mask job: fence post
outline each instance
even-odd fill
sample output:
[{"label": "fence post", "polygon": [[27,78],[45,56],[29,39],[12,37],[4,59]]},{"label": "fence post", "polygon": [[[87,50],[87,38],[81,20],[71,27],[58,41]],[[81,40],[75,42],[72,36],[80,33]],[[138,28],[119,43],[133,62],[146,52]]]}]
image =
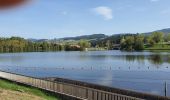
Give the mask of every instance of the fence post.
[{"label": "fence post", "polygon": [[164,88],[165,94],[165,98],[167,95],[167,82],[165,80],[165,82],[164,86],[165,84]]}]

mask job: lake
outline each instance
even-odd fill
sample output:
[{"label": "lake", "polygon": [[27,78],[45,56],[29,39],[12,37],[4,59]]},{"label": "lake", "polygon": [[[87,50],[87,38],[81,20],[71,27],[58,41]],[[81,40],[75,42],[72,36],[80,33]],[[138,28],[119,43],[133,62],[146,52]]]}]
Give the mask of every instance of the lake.
[{"label": "lake", "polygon": [[[43,52],[21,53],[4,53],[0,54],[0,70],[8,71],[26,75],[37,77],[58,77],[71,79],[76,80],[103,85],[132,90],[142,92],[152,93],[153,94],[164,95],[165,82],[167,82],[167,86],[170,87],[170,52],[151,52],[147,51],[141,52],[132,52],[110,51],[96,51],[80,52]],[[168,94],[170,97],[170,88]]]}]

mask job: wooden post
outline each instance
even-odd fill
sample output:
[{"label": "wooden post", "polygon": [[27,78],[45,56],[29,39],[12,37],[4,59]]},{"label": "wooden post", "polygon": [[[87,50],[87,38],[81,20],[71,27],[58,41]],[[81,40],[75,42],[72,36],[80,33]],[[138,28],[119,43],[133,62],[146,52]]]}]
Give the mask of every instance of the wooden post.
[{"label": "wooden post", "polygon": [[167,83],[166,80],[164,85],[165,85],[164,89],[165,87],[165,98],[167,95]]}]

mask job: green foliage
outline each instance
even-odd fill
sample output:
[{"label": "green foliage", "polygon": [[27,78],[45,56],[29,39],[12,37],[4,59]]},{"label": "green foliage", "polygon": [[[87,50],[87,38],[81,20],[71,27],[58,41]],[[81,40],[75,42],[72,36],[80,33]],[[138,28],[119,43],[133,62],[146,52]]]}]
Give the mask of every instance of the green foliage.
[{"label": "green foliage", "polygon": [[134,48],[136,50],[143,50],[144,48],[144,36],[142,35],[138,35],[135,37],[135,41]]},{"label": "green foliage", "polygon": [[[45,42],[47,41],[41,42],[31,42],[22,38],[18,37],[4,38],[0,38],[0,52],[37,52],[56,51],[77,51],[86,50],[86,48],[103,48],[111,50],[112,49],[117,49],[121,48],[121,50],[126,50],[130,51],[137,50],[142,50],[149,47],[153,47],[156,44],[160,44],[164,45],[165,44],[169,44],[170,38],[170,34],[164,36],[164,34],[160,32],[154,32],[150,35],[146,35],[144,36],[140,34],[121,34],[115,35],[98,40],[88,40],[70,41],[63,41],[55,43],[56,42]],[[120,48],[119,46],[120,44]]]},{"label": "green foliage", "polygon": [[112,50],[113,49],[115,44],[117,45],[122,43],[121,42],[121,41],[123,37],[132,36],[134,36],[134,34],[117,34],[115,35],[114,35],[107,37],[103,39],[91,41],[92,47],[99,47],[106,48]]},{"label": "green foliage", "polygon": [[112,44],[109,39],[106,43],[107,50],[108,48],[109,50],[112,46],[110,45]]},{"label": "green foliage", "polygon": [[122,50],[126,48],[126,41],[124,37],[121,39],[120,45],[121,43],[121,48]]},{"label": "green foliage", "polygon": [[134,37],[132,36],[127,36],[125,39],[126,46],[126,50],[130,50],[128,51],[133,50],[134,41]]},{"label": "green foliage", "polygon": [[155,42],[152,38],[152,36],[148,36],[150,37],[147,37],[147,43],[152,46],[156,43]]},{"label": "green foliage", "polygon": [[148,50],[170,50],[170,45],[166,44],[162,45],[163,44],[155,44],[155,45],[147,47],[147,48],[144,49]]},{"label": "green foliage", "polygon": [[122,39],[121,42],[121,49],[129,51],[131,51],[135,48],[133,48],[134,44],[134,36],[129,36],[125,37],[125,39]]},{"label": "green foliage", "polygon": [[169,42],[170,40],[170,33],[164,36],[164,38],[165,42]]},{"label": "green foliage", "polygon": [[156,42],[154,43],[158,43],[161,42],[164,36],[164,33],[160,32],[153,32],[151,36],[152,40]]},{"label": "green foliage", "polygon": [[130,36],[126,36],[122,38],[120,42],[121,46],[121,50],[133,51],[134,50],[145,50],[143,49],[148,50],[169,50],[170,48],[170,42],[169,44],[170,38],[170,34],[168,34],[168,35],[164,37],[164,33],[158,32],[153,32],[151,35],[147,36],[145,36],[145,37],[139,34],[137,34]]},{"label": "green foliage", "polygon": [[23,52],[26,47],[27,41],[26,41],[22,38],[16,37],[13,37],[9,38],[1,38],[0,41],[0,52],[14,52],[19,51]]},{"label": "green foliage", "polygon": [[121,49],[124,50],[130,51],[137,50],[143,50],[144,48],[144,36],[140,35],[136,35],[132,36],[128,36],[124,38],[125,37],[122,38],[121,43]]},{"label": "green foliage", "polygon": [[83,51],[86,47],[87,48],[91,47],[91,45],[89,41],[85,40],[80,40],[78,43],[78,44]]},{"label": "green foliage", "polygon": [[49,42],[51,43],[45,42],[31,42],[19,37],[12,37],[10,38],[0,38],[0,52],[36,52],[53,51],[64,51],[62,50],[71,51],[77,51],[84,50],[84,48],[88,48],[92,45],[88,42],[90,41],[84,40],[80,40],[79,43],[73,43],[75,44],[67,43],[53,43]]}]

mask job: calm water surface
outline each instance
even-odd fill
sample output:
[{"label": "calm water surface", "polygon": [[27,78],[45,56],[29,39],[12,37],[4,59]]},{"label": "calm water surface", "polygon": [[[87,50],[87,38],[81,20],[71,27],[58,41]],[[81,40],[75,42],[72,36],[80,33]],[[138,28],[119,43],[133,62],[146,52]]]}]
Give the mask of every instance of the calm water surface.
[{"label": "calm water surface", "polygon": [[[83,81],[102,85],[115,87],[150,93],[155,94],[164,95],[164,86],[165,80],[168,84],[168,87],[170,87],[170,52],[132,52],[110,51],[91,51],[87,52],[49,52],[27,53],[8,53],[0,54],[0,69],[2,70],[9,71],[26,75],[40,77],[59,77],[66,78]],[[170,88],[168,94],[170,97]]]}]

